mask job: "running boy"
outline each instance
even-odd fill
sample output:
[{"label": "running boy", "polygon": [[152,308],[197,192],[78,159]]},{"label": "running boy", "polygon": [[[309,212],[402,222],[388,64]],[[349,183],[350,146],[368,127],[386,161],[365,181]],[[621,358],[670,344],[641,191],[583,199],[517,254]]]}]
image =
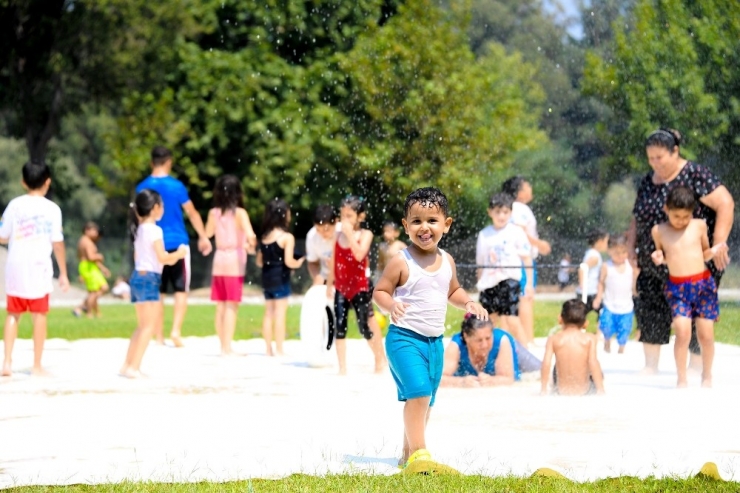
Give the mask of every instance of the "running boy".
[{"label": "running boy", "polygon": [[665,289],[666,298],[671,308],[673,319],[672,325],[675,331],[674,353],[677,367],[678,387],[687,387],[687,362],[692,318],[696,324],[697,336],[701,349],[703,370],[702,375],[702,387],[712,387],[712,366],[714,354],[714,322],[719,316],[719,310],[716,284],[705,264],[714,257],[717,250],[724,247],[724,242],[710,248],[706,222],[692,217],[697,204],[696,198],[691,190],[685,187],[677,187],[669,191],[664,208],[669,221],[652,227],[652,235],[656,248],[652,255],[652,260],[656,265],[667,264],[669,276]]},{"label": "running boy", "polygon": [[82,305],[73,309],[73,314],[78,317],[85,311],[90,319],[99,316],[98,298],[108,291],[109,287],[106,278],[111,276],[110,272],[103,263],[104,257],[98,250],[97,243],[100,236],[99,226],[95,222],[89,221],[83,226],[83,233],[78,242],[77,252],[79,263],[78,270],[81,281],[85,284],[88,294]]},{"label": "running boy", "polygon": [[[204,256],[210,254],[213,246],[205,233],[203,221],[193,204],[183,183],[170,175],[172,168],[172,153],[166,147],[158,146],[151,151],[152,174],[136,186],[136,194],[145,189],[154,190],[161,196],[164,206],[164,215],[156,224],[163,229],[165,250],[169,253],[176,252],[180,245],[185,245],[188,249],[188,254],[173,265],[166,265],[161,275],[160,293],[166,293],[171,284],[174,291],[174,308],[173,321],[170,338],[176,347],[181,347],[181,329],[187,309],[187,299],[190,281],[190,266],[189,239],[183,218],[184,210],[198,236],[198,249]],[[158,343],[164,344],[163,327],[163,317],[164,311],[162,308],[160,318],[155,327],[154,334]],[[163,297],[159,299],[163,309]]]},{"label": "running boy", "polygon": [[61,209],[45,197],[51,184],[50,170],[45,163],[27,162],[22,169],[22,184],[28,193],[10,201],[0,221],[0,243],[9,244],[6,268],[7,315],[4,328],[4,360],[0,376],[12,376],[12,349],[17,336],[19,319],[22,313],[30,311],[33,324],[34,360],[31,374],[36,375],[45,375],[41,361],[47,330],[47,315],[49,308],[49,293],[53,291],[53,268],[51,257],[52,250],[59,267],[59,286],[65,292],[69,287],[63,238]]},{"label": "running boy", "polygon": [[[501,328],[507,331],[522,344],[526,345],[527,341],[518,316],[522,274],[522,266],[531,270],[532,264],[530,243],[523,229],[510,222],[512,211],[513,198],[508,194],[498,193],[492,196],[489,203],[488,213],[493,223],[482,230],[478,236],[476,250],[476,263],[487,267],[477,269],[477,287],[480,292],[480,303],[491,314],[499,314]],[[534,293],[533,282],[534,275],[528,275],[524,292],[526,297],[532,297]]]},{"label": "running boy", "polygon": [[604,394],[602,371],[596,355],[597,340],[596,335],[587,333],[583,330],[588,324],[586,319],[587,311],[586,305],[580,300],[573,299],[567,301],[563,304],[559,321],[564,328],[548,338],[541,370],[541,394],[547,394],[553,355],[555,358],[555,367],[552,373],[553,381],[553,392],[562,395],[586,395],[595,393]]},{"label": "running boy", "polygon": [[315,209],[313,221],[313,226],[308,232],[306,238],[306,257],[308,270],[314,285],[324,285],[329,274],[330,263],[333,253],[337,235],[336,220],[336,213],[333,207],[327,204],[321,204]]},{"label": "running boy", "polygon": [[610,260],[603,264],[601,269],[597,294],[594,300],[594,305],[601,308],[599,316],[599,328],[604,336],[604,350],[608,353],[611,349],[611,336],[616,336],[619,347],[618,353],[623,354],[632,328],[633,312],[634,307],[633,298],[633,283],[634,279],[632,267],[628,261],[627,240],[625,235],[610,236],[608,246]]},{"label": "running boy", "polygon": [[378,306],[391,316],[392,321],[385,342],[392,374],[397,386],[399,401],[404,401],[404,433],[402,457],[399,463],[405,467],[416,460],[431,460],[431,455],[426,448],[425,429],[442,375],[444,350],[442,342],[445,326],[447,304],[466,310],[481,319],[487,319],[487,313],[483,307],[471,300],[458,281],[454,260],[437,245],[452,224],[452,218],[448,216],[448,204],[445,195],[436,188],[421,188],[410,194],[405,201],[403,225],[412,245],[390,259],[375,289],[373,299]]}]

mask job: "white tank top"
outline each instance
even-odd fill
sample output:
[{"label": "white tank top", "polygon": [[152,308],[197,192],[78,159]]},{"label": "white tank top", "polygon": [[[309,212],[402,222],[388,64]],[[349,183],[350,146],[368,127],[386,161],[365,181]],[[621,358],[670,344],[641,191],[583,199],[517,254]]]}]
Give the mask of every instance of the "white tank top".
[{"label": "white tank top", "polygon": [[412,331],[427,337],[438,337],[444,334],[449,289],[452,276],[452,271],[448,255],[440,248],[439,251],[443,258],[441,267],[435,272],[425,271],[411,256],[407,249],[400,252],[407,264],[409,273],[406,283],[401,286],[396,287],[393,297],[395,301],[409,304],[404,315],[395,325]]},{"label": "white tank top", "polygon": [[606,264],[607,271],[605,283],[605,291],[603,301],[604,306],[611,312],[617,314],[623,314],[633,312],[633,300],[632,296],[633,272],[632,268],[628,261],[624,263],[625,267],[623,272],[619,272],[610,259]]},{"label": "white tank top", "polygon": [[[598,291],[598,287],[602,264],[603,262],[601,254],[595,248],[591,248],[586,251],[583,259],[583,263],[586,263],[589,258],[593,257],[597,259],[597,263],[593,268],[589,268],[586,280],[587,295],[596,295]],[[583,288],[579,285],[575,291],[580,294]]]}]

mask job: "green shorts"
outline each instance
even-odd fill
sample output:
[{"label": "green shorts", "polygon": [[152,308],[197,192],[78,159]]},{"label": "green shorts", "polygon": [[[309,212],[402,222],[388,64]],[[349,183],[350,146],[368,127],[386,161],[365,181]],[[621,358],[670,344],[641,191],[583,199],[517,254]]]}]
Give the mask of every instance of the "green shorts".
[{"label": "green shorts", "polygon": [[99,267],[94,261],[84,260],[79,263],[78,271],[81,278],[85,285],[88,292],[96,292],[108,287],[108,283]]}]

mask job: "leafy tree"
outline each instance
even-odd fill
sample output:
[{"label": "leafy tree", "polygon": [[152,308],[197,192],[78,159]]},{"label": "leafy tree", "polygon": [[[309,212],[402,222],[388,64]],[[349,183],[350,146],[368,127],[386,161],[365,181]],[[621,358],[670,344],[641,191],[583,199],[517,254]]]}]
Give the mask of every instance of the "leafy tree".
[{"label": "leafy tree", "polygon": [[601,130],[604,141],[609,145],[613,157],[605,161],[603,168],[610,170],[613,177],[631,170],[645,168],[643,142],[647,133],[662,125],[678,128],[686,137],[686,156],[700,156],[711,164],[734,185],[740,177],[731,163],[740,151],[738,135],[740,130],[740,70],[740,3],[729,0],[710,0],[702,2],[675,0],[641,0],[635,7],[630,29],[624,28],[625,20],[614,24],[616,35],[612,57],[602,57],[595,53],[589,54],[585,75],[585,90],[606,103],[617,115],[619,123]]},{"label": "leafy tree", "polygon": [[189,20],[190,0],[151,2],[142,0],[1,0],[0,5],[0,88],[0,114],[4,114],[11,134],[25,139],[29,154],[33,159],[44,159],[51,139],[57,135],[64,115],[78,111],[83,103],[92,100],[103,102],[115,101],[124,91],[139,87],[155,88],[160,82],[160,74],[167,73],[173,41],[183,32],[189,32],[195,27]]},{"label": "leafy tree", "polygon": [[[395,201],[422,184],[436,185],[447,191],[453,201],[478,189],[489,190],[486,178],[493,170],[507,168],[512,164],[514,152],[537,148],[546,142],[546,136],[538,128],[537,114],[543,99],[542,89],[532,81],[534,67],[523,62],[519,55],[507,55],[500,45],[490,44],[485,55],[476,60],[466,41],[464,19],[454,13],[446,13],[426,0],[412,0],[399,7],[399,13],[386,24],[363,35],[342,63],[352,79],[351,101],[357,105],[356,116],[352,119],[353,157],[355,164],[350,169],[355,182],[374,192],[384,206],[391,200]],[[378,207],[380,214],[389,212]],[[392,212],[399,214],[398,206]]]}]

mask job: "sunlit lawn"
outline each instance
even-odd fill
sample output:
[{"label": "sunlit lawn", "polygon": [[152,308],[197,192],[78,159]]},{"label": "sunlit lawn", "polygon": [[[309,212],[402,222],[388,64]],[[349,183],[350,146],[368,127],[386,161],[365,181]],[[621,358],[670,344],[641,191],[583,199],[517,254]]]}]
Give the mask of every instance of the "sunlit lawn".
[{"label": "sunlit lawn", "polygon": [[[97,320],[73,317],[69,308],[54,308],[50,311],[48,323],[48,337],[72,340],[90,338],[129,337],[136,325],[134,307],[130,304],[102,305],[102,318]],[[740,305],[736,302],[722,302],[721,307],[721,322],[715,325],[716,341],[740,345]],[[183,329],[184,336],[209,336],[214,334],[213,323],[215,309],[214,305],[191,305],[188,310]],[[243,339],[261,337],[261,326],[264,309],[262,305],[241,305],[239,312],[235,339]],[[561,302],[542,302],[535,304],[535,336],[545,336],[556,325]],[[299,329],[300,305],[288,307],[287,322],[288,338],[298,338]],[[450,307],[447,317],[447,334],[451,335],[458,330],[464,312]],[[31,338],[31,326],[29,317],[23,317],[20,326],[20,337]],[[349,337],[360,338],[353,316],[350,319]],[[165,306],[166,328],[171,322],[172,306]],[[590,330],[596,330],[595,314],[589,314]]]},{"label": "sunlit lawn", "polygon": [[297,474],[281,480],[252,480],[223,483],[185,483],[173,484],[151,483],[131,483],[45,487],[40,486],[13,488],[6,491],[29,493],[54,492],[115,492],[119,493],[138,492],[154,493],[163,492],[183,493],[198,492],[252,492],[256,493],[281,492],[363,492],[426,492],[471,492],[548,493],[633,492],[638,493],[679,492],[737,492],[740,487],[740,483],[722,482],[699,478],[683,479],[641,479],[629,477],[606,479],[590,483],[576,483],[562,479],[546,478],[528,478],[465,476],[430,476],[397,474],[392,476],[346,475],[318,477]]}]

